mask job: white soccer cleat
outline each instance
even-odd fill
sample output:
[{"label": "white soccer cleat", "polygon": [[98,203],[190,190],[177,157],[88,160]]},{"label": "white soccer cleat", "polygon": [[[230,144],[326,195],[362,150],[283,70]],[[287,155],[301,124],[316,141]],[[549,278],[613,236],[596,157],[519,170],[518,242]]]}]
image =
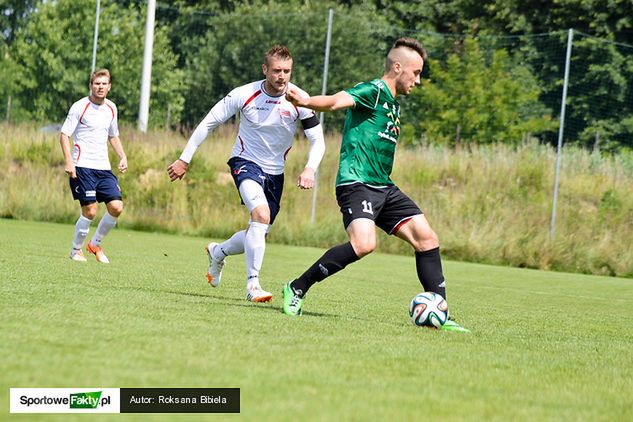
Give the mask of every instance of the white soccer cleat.
[{"label": "white soccer cleat", "polygon": [[225,264],[224,260],[216,260],[213,256],[213,250],[219,244],[215,242],[210,242],[205,248],[208,256],[209,262],[209,267],[206,276],[209,284],[213,287],[217,287],[221,281],[222,269]]},{"label": "white soccer cleat", "polygon": [[81,262],[87,262],[87,260],[84,255],[81,249],[72,249],[69,258],[74,261]]},{"label": "white soccer cleat", "polygon": [[246,300],[255,303],[259,303],[268,302],[272,301],[272,297],[273,297],[272,293],[264,291],[260,286],[248,286],[246,292]]}]

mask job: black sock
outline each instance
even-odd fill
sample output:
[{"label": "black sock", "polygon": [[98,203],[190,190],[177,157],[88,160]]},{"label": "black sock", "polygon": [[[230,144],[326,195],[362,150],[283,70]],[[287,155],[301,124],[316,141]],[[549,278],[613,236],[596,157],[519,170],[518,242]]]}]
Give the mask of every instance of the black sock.
[{"label": "black sock", "polygon": [[440,294],[445,300],[446,298],[445,282],[443,274],[439,247],[433,249],[415,253],[416,261],[416,266],[418,277],[426,293],[427,292],[434,292]]},{"label": "black sock", "polygon": [[315,263],[298,278],[291,283],[291,288],[298,294],[303,297],[314,283],[318,282],[332,275],[346,267],[349,264],[359,260],[350,242],[335,246],[326,251],[322,257],[318,259]]}]

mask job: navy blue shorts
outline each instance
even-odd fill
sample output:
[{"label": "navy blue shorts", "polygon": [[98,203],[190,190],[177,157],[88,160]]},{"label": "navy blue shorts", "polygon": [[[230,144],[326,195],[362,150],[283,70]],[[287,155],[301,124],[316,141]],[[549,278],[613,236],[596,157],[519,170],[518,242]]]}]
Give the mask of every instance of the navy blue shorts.
[{"label": "navy blue shorts", "polygon": [[280,210],[280,206],[284,181],[284,174],[276,175],[267,174],[262,170],[260,166],[251,161],[236,157],[231,157],[227,163],[229,165],[235,184],[238,189],[241,182],[247,179],[253,180],[262,186],[267,200],[270,211],[270,224],[272,224]]},{"label": "navy blue shorts", "polygon": [[117,177],[109,170],[99,170],[87,168],[75,167],[77,178],[69,178],[69,182],[72,193],[74,199],[79,201],[82,206],[97,202],[103,202],[107,203],[113,200],[122,200],[121,190],[119,186]]}]

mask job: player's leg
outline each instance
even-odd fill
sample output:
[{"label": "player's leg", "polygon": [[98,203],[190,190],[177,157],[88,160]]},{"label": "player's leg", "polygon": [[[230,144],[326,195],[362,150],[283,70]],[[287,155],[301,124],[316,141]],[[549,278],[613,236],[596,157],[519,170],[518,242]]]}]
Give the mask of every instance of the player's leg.
[{"label": "player's leg", "polygon": [[335,246],[329,249],[310,267],[298,278],[286,284],[282,290],[283,298],[283,312],[289,315],[301,315],[302,300],[310,288],[316,283],[338,272],[347,266],[375,250],[376,244],[376,233],[373,218],[379,215],[383,201],[382,193],[359,184],[357,185],[337,187],[337,198],[343,217],[343,222],[349,237],[349,242]]},{"label": "player's leg", "polygon": [[329,249],[310,267],[300,276],[291,283],[292,290],[301,295],[305,295],[312,285],[338,272],[350,264],[360,259],[375,250],[376,242],[375,223],[369,219],[358,219],[351,222],[348,227],[347,231],[349,238],[349,242],[338,245]]},{"label": "player's leg", "polygon": [[[229,256],[244,253],[244,246],[246,230],[240,230],[232,235],[230,238],[220,243],[214,242],[208,243],[205,247],[209,261],[209,264],[206,276],[209,284],[213,287],[217,287],[221,281],[222,271],[225,264],[225,258]],[[239,186],[242,180],[239,175],[243,172],[242,163],[235,163],[235,159],[231,159],[228,164],[237,187],[239,191]]]},{"label": "player's leg", "polygon": [[413,248],[415,252],[417,275],[425,291],[435,292],[446,298],[444,281],[439,250],[439,240],[426,218],[416,203],[400,190],[396,185],[389,189],[386,201],[380,216],[376,221],[377,225],[389,234],[394,235],[408,242]]},{"label": "player's leg", "polygon": [[206,276],[209,284],[213,287],[217,287],[221,280],[223,268],[225,264],[225,258],[229,256],[244,253],[245,247],[246,230],[240,230],[232,235],[230,238],[220,243],[214,242],[208,243],[205,247],[209,261],[209,265]]},{"label": "player's leg", "polygon": [[220,261],[224,260],[228,256],[240,254],[244,253],[244,241],[246,233],[246,230],[240,230],[232,235],[230,238],[221,243],[217,243],[217,247],[213,249],[212,253],[212,257],[216,260]]},{"label": "player's leg", "polygon": [[[249,212],[250,216],[248,227],[245,231],[236,233],[229,239],[236,253],[243,251],[245,255],[247,271],[247,300],[255,302],[264,302],[272,300],[272,294],[262,290],[259,281],[259,275],[265,250],[265,238],[270,226],[278,211],[283,187],[283,174],[275,176],[267,175],[258,165],[253,162],[236,157],[232,157],[227,163],[231,169],[231,173],[242,200]],[[220,258],[220,248],[214,247],[210,259]],[[271,178],[271,186],[265,191],[264,186]],[[273,191],[274,195],[267,195],[267,191]],[[243,246],[240,251],[240,242]],[[225,248],[224,252],[229,252]]]},{"label": "player's leg", "polygon": [[86,247],[87,252],[94,254],[98,262],[108,264],[109,260],[105,254],[101,245],[102,241],[116,224],[123,208],[123,204],[121,200],[112,200],[106,204],[106,211],[100,221],[94,235]]},{"label": "player's leg", "polygon": [[209,260],[209,267],[207,271],[207,280],[212,287],[217,287],[221,280],[222,270],[225,264],[225,258],[229,256],[244,253],[244,243],[246,234],[246,230],[242,230],[235,233],[228,239],[221,243],[211,242],[205,247]]},{"label": "player's leg", "polygon": [[110,171],[101,170],[96,172],[99,176],[96,192],[98,201],[106,203],[106,211],[100,222],[94,235],[86,248],[87,251],[95,255],[98,262],[108,264],[109,260],[103,251],[101,244],[103,240],[117,223],[117,221],[123,210],[123,203],[121,193],[116,176]]},{"label": "player's leg", "polygon": [[260,205],[251,211],[251,221],[246,232],[244,243],[247,277],[247,299],[254,302],[267,302],[272,300],[272,294],[265,291],[261,288],[259,276],[263,262],[266,246],[266,235],[269,229],[270,213],[268,205]]},{"label": "player's leg", "polygon": [[76,178],[69,178],[69,184],[74,199],[80,201],[81,213],[75,225],[74,233],[70,255],[70,259],[81,262],[85,262],[86,258],[84,257],[82,249],[88,234],[90,226],[96,215],[97,210],[97,206],[95,194],[95,182],[85,168],[76,167]]},{"label": "player's leg", "polygon": [[121,215],[123,208],[123,204],[122,200],[112,200],[106,204],[106,211],[102,218],[90,243],[95,246],[100,246],[102,241],[116,224],[120,215]]},{"label": "player's leg", "polygon": [[244,237],[244,249],[246,265],[247,279],[247,300],[254,302],[267,302],[272,300],[272,294],[263,290],[260,284],[259,275],[263,262],[266,246],[266,235],[269,229],[269,224],[271,220],[271,211],[262,185],[251,179],[244,179],[240,184],[239,189],[242,199],[250,214],[250,221]]},{"label": "player's leg", "polygon": [[81,213],[76,223],[70,256],[70,259],[80,262],[85,262],[86,260],[82,250],[84,244],[88,234],[90,226],[96,215],[97,209],[97,202],[81,206]]},{"label": "player's leg", "polygon": [[[437,293],[446,299],[446,290],[440,254],[439,242],[438,237],[423,214],[417,214],[410,218],[405,218],[401,220],[399,224],[395,225],[392,233],[411,244],[415,251],[416,267],[418,277],[425,291],[429,291]],[[469,330],[463,327],[449,316],[449,320],[442,326],[443,330],[469,332]]]},{"label": "player's leg", "polygon": [[437,236],[423,214],[419,214],[412,217],[395,232],[396,236],[411,244],[415,251],[416,267],[418,277],[425,291],[436,292],[446,299],[446,291],[440,254],[439,241]]},{"label": "player's leg", "polygon": [[373,251],[376,245],[375,223],[371,220],[362,218],[353,221],[349,224],[347,230],[350,241],[346,243],[337,245],[329,249],[300,276],[284,286],[282,291],[283,299],[283,312],[289,315],[300,315],[303,299],[313,285],[340,271],[350,264],[357,261]]}]

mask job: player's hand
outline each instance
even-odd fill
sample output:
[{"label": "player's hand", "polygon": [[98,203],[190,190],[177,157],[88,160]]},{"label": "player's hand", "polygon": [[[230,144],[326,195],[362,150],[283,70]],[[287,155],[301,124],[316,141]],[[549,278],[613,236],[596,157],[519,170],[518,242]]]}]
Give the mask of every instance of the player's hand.
[{"label": "player's hand", "polygon": [[70,163],[66,163],[65,166],[65,172],[69,177],[73,179],[77,177],[76,174],[76,172],[74,164]]},{"label": "player's hand", "polygon": [[287,92],[286,93],[286,99],[294,105],[297,106],[305,106],[307,103],[307,98],[301,96],[297,90],[293,88],[288,88]]},{"label": "player's hand", "polygon": [[311,168],[306,167],[300,175],[297,180],[297,186],[302,189],[310,189],[314,186],[315,170]]},{"label": "player's hand", "polygon": [[167,170],[169,177],[172,182],[178,179],[182,179],[186,172],[188,168],[188,163],[178,159],[169,166]]},{"label": "player's hand", "polygon": [[122,173],[124,173],[127,171],[128,167],[127,159],[128,158],[125,157],[121,158],[118,166],[118,170]]}]

